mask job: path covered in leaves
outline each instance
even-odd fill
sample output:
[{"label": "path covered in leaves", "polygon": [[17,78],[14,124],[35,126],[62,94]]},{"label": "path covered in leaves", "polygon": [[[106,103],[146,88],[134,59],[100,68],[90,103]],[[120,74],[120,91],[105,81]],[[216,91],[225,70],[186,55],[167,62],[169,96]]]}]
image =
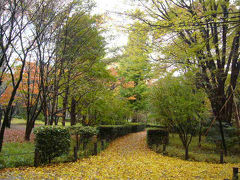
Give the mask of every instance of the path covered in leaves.
[{"label": "path covered in leaves", "polygon": [[66,163],[36,168],[32,167],[26,168],[17,168],[0,171],[0,179],[5,178],[7,174],[9,179],[87,179],[223,179],[231,179],[232,175],[232,167],[235,166],[240,167],[240,164],[213,164],[202,162],[191,162],[164,156],[155,153],[149,150],[146,145],[146,132],[131,134],[118,139],[111,143],[107,150],[106,150],[99,155],[77,161],[73,163]]}]

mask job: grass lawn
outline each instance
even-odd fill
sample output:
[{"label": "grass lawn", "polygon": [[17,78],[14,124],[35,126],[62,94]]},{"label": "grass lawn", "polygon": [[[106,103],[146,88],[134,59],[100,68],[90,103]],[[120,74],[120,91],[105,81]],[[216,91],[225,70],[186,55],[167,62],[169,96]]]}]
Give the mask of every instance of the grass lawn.
[{"label": "grass lawn", "polygon": [[[201,148],[198,147],[198,137],[193,137],[192,141],[189,147],[189,160],[192,161],[204,161],[208,162],[219,163],[220,159],[220,155],[218,151],[216,151],[216,147],[215,145],[205,141],[205,139],[203,136],[202,139]],[[177,134],[170,134],[169,137],[169,144],[166,149],[168,156],[177,157],[183,159],[185,154],[185,150],[179,137]],[[237,147],[231,147],[230,151],[228,156],[224,157],[224,162],[231,163],[239,163],[240,161],[240,148],[239,146]],[[162,150],[162,146],[158,148],[154,146],[153,145],[153,150],[161,152]]]},{"label": "grass lawn", "polygon": [[0,154],[0,168],[9,167],[28,166],[33,165],[34,155],[34,144],[30,142],[25,142],[21,143],[4,143],[4,145],[1,153]]},{"label": "grass lawn", "polygon": [[[26,125],[26,119],[13,118],[11,122],[12,124],[17,125]],[[44,125],[45,124],[44,121],[36,120],[35,123],[35,125]],[[70,122],[66,122],[66,124],[65,122],[66,126],[70,126]],[[62,123],[61,122],[58,123],[61,127]]]},{"label": "grass lawn", "polygon": [[[26,119],[13,118],[11,121],[11,124],[18,125],[26,125]],[[39,120],[36,120],[35,123],[35,125],[44,125],[44,122]]]},{"label": "grass lawn", "polygon": [[[34,143],[32,142],[24,142],[20,143],[16,142],[14,142],[9,143],[4,143],[4,145],[1,153],[0,154],[0,169],[2,168],[6,168],[22,166],[33,166],[34,164]],[[69,154],[63,155],[59,157],[54,158],[52,162],[53,163],[65,162],[69,162],[74,160],[74,155],[73,150],[76,143],[74,139],[75,138],[72,138],[71,143]],[[84,150],[83,152],[83,148],[81,143],[78,153],[78,158],[81,159],[81,158],[90,156],[93,153],[94,145],[93,141],[91,141],[87,144],[85,152]],[[101,142],[98,142],[98,152],[102,151],[101,150]],[[109,145],[107,144],[106,143],[105,148]]]}]

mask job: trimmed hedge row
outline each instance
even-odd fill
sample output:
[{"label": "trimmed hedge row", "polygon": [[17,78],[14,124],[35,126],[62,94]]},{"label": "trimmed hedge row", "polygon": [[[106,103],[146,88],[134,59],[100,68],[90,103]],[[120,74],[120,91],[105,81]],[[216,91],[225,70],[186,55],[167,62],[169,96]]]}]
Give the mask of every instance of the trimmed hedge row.
[{"label": "trimmed hedge row", "polygon": [[64,154],[68,154],[70,146],[70,134],[68,129],[64,127],[52,126],[42,126],[34,129],[35,139],[35,156],[37,156],[37,162],[34,163],[37,164],[44,164],[49,162],[50,163],[53,158],[58,157]]},{"label": "trimmed hedge row", "polygon": [[[64,154],[68,154],[69,153],[70,143],[71,139],[70,136],[73,135],[79,136],[87,142],[90,138],[98,133],[97,128],[88,126],[75,125],[75,126],[68,127],[50,126],[43,126],[36,128],[35,127],[34,133],[36,137],[35,140],[35,153],[36,158],[35,159],[35,163],[36,165],[50,163],[53,158],[58,157]],[[79,146],[79,144],[80,138],[77,138],[77,146]]]},{"label": "trimmed hedge row", "polygon": [[147,124],[146,127],[149,128],[158,128],[165,129],[166,127],[162,125],[154,124]]},{"label": "trimmed hedge row", "polygon": [[69,137],[74,134],[76,137],[77,148],[79,148],[80,140],[86,145],[86,142],[92,137],[96,135],[102,139],[112,140],[118,137],[123,136],[129,133],[142,131],[146,126],[142,124],[132,123],[133,124],[121,125],[116,125],[100,126],[97,128],[95,127],[76,125],[68,127],[50,126],[42,126],[34,129],[34,133],[36,137],[35,140],[35,154],[37,162],[34,163],[38,165],[41,164],[50,163],[53,158],[58,157],[64,154],[68,154],[69,152],[71,138]]},{"label": "trimmed hedge row", "polygon": [[76,144],[77,150],[79,149],[81,141],[83,144],[83,148],[85,149],[87,144],[90,140],[90,138],[98,134],[98,131],[96,127],[86,126],[79,125],[76,125],[68,127],[69,130],[71,135],[75,135],[76,139]]},{"label": "trimmed hedge row", "polygon": [[147,129],[147,143],[149,147],[152,147],[155,143],[155,145],[168,144],[169,142],[169,133],[166,129],[154,128],[151,128]]},{"label": "trimmed hedge row", "polygon": [[134,133],[142,131],[144,131],[144,130],[146,126],[145,124],[136,123],[132,123],[128,125],[132,126],[132,128],[131,132]]},{"label": "trimmed hedge row", "polygon": [[96,135],[102,139],[112,140],[118,137],[123,136],[129,133],[142,131],[146,127],[142,124],[132,123],[133,124],[121,125],[116,125],[100,126],[97,128],[95,127],[76,125],[68,127],[50,126],[42,126],[34,129],[35,139],[35,162],[36,165],[50,163],[53,158],[58,157],[64,154],[68,154],[69,152],[71,138],[69,137],[74,134],[76,137],[77,148],[79,148],[80,140],[86,145],[87,141],[92,137]]},{"label": "trimmed hedge row", "polygon": [[128,134],[131,133],[139,132],[144,130],[145,129],[145,125],[144,124],[132,123],[131,124],[123,125],[102,125],[98,127],[99,133],[98,132],[98,137],[101,139],[113,140],[117,138]]},{"label": "trimmed hedge row", "polygon": [[71,135],[79,135],[83,138],[89,138],[93,136],[98,134],[98,131],[96,127],[86,126],[79,125],[76,125],[68,127],[69,130]]}]

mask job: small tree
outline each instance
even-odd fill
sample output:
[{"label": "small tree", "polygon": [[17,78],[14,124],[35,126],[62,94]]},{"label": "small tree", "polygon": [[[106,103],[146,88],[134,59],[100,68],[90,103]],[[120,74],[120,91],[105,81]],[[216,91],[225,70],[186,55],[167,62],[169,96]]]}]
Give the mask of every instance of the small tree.
[{"label": "small tree", "polygon": [[153,86],[151,97],[151,101],[153,108],[154,112],[158,115],[162,122],[164,124],[172,131],[178,133],[179,136],[185,149],[185,157],[186,161],[189,158],[188,151],[189,146],[191,142],[192,138],[196,133],[198,128],[199,122],[199,118],[204,109],[204,105],[203,101],[204,95],[202,92],[196,89],[189,79],[184,76],[179,77],[175,77],[167,76],[167,77],[160,79],[154,87]]}]

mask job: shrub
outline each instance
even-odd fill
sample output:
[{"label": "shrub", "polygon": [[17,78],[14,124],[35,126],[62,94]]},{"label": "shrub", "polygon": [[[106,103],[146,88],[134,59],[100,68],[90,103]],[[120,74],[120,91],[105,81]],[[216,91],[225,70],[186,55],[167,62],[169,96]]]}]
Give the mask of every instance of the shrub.
[{"label": "shrub", "polygon": [[99,135],[100,139],[105,139],[112,140],[119,137],[126,135],[133,132],[137,132],[141,131],[145,129],[145,125],[143,124],[133,123],[129,123],[131,124],[121,125],[102,125],[98,127],[99,132],[98,137]]},{"label": "shrub", "polygon": [[132,127],[131,130],[132,133],[143,131],[145,128],[145,124],[139,123],[130,123],[129,125]]},{"label": "shrub", "polygon": [[168,131],[164,129],[155,128],[151,128],[147,130],[147,143],[149,147],[151,147],[155,144],[156,145],[165,144],[163,143],[168,144],[169,142],[169,133]]},{"label": "shrub", "polygon": [[112,137],[114,130],[112,129],[114,129],[113,125],[102,125],[98,127],[99,132],[98,137],[101,139],[105,139],[109,140],[113,139],[113,135]]},{"label": "shrub", "polygon": [[102,139],[112,140],[116,138],[127,134],[130,133],[131,129],[131,127],[126,125],[103,125],[98,127],[99,132],[99,136],[101,140]]},{"label": "shrub", "polygon": [[77,125],[73,125],[75,126],[70,126],[69,128],[71,136],[72,135],[79,135],[84,138],[89,138],[93,136],[98,134],[98,131],[96,127],[87,126]]},{"label": "shrub", "polygon": [[36,135],[35,142],[35,148],[36,150],[39,154],[39,159],[40,163],[45,163],[49,161],[49,164],[53,158],[58,157],[69,152],[70,144],[70,134],[68,129],[64,127],[52,126],[42,126],[37,128],[34,131],[35,137]]},{"label": "shrub", "polygon": [[2,169],[6,167],[6,164],[4,158],[1,157],[0,160],[0,169]]},{"label": "shrub", "polygon": [[[240,143],[239,130],[236,128],[226,123],[223,123],[223,127],[225,139],[226,146],[229,148],[235,147],[233,146],[235,145],[240,145]],[[206,140],[209,142],[216,144],[217,149],[221,149],[224,148],[220,146],[222,146],[222,140],[220,135],[219,137],[219,123],[216,123],[209,131],[207,135]]]},{"label": "shrub", "polygon": [[163,128],[164,130],[165,126],[156,124],[147,124],[146,127],[149,128]]},{"label": "shrub", "polygon": [[85,149],[87,144],[88,143],[90,138],[93,137],[93,136],[98,134],[98,131],[96,127],[87,126],[77,125],[73,125],[75,126],[71,126],[67,129],[69,129],[71,135],[75,135],[76,137],[76,145],[78,150],[79,148],[81,140],[83,144],[83,146],[84,150]]}]

